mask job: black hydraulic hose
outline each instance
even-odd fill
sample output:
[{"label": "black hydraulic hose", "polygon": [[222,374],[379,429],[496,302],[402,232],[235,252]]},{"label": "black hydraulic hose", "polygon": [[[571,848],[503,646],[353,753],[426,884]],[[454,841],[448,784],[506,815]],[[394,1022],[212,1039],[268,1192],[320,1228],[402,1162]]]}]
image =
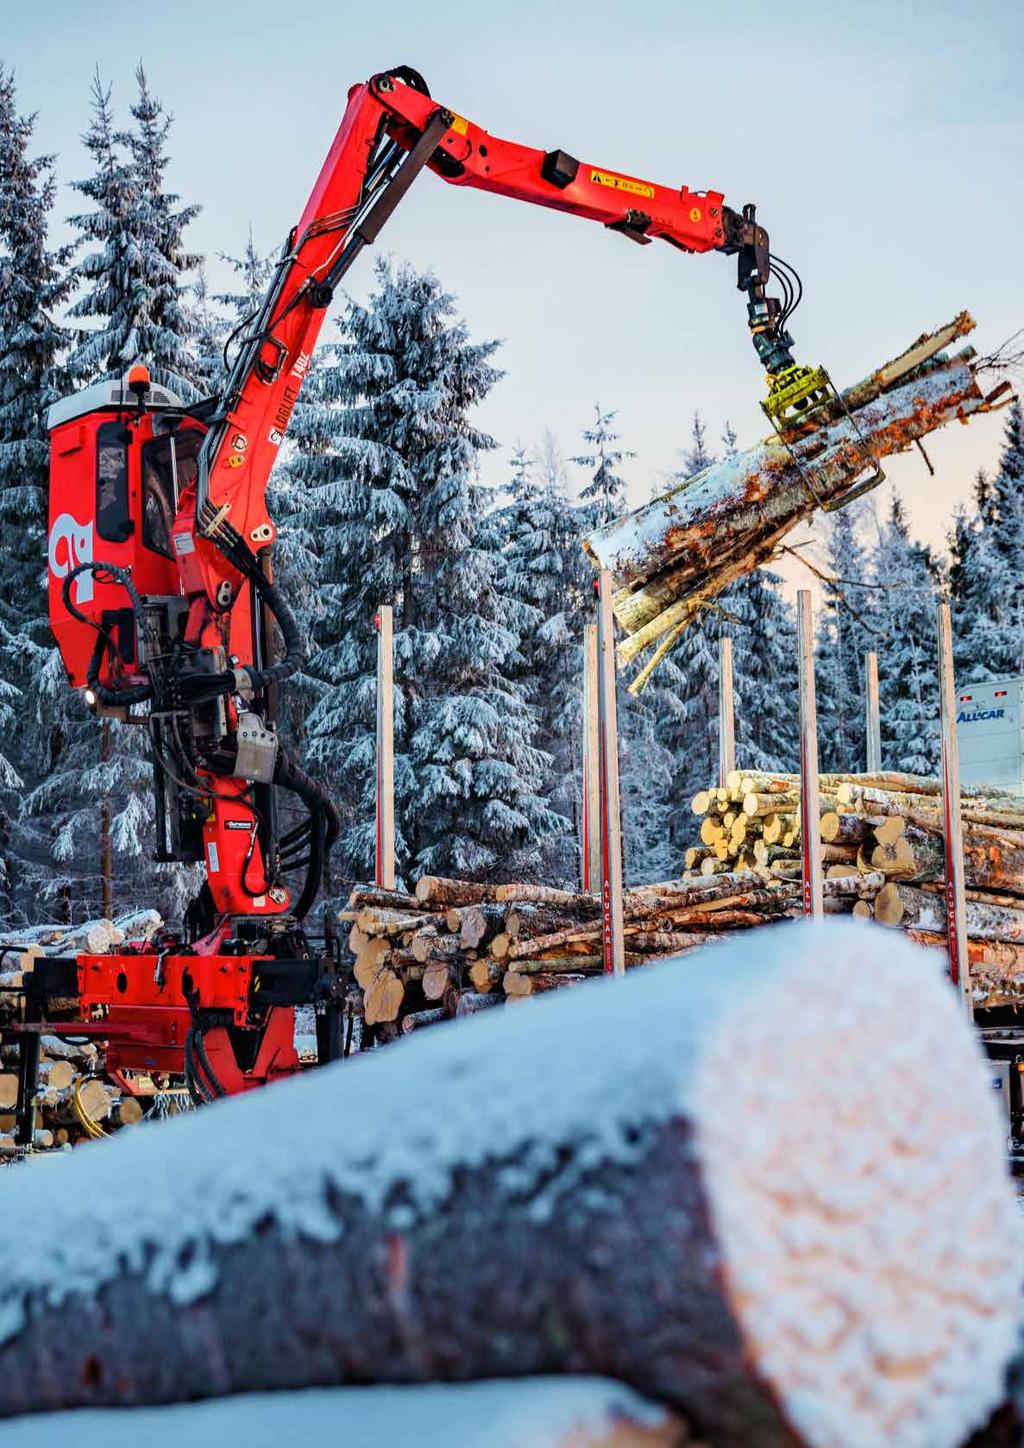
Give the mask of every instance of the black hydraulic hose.
[{"label": "black hydraulic hose", "polygon": [[194,1035],[194,1049],[201,1068],[215,1097],[222,1098],[227,1096],[227,1090],[220,1081],[213,1069],[206,1050],[204,1036],[204,1029],[193,1026],[192,1031]]},{"label": "black hydraulic hose", "polygon": [[279,749],[273,782],[294,793],[306,806],[310,813],[308,851],[305,880],[292,912],[297,919],[304,919],[314,903],[320,888],[327,859],[339,832],[340,820],[333,801],[323,786],[309,775],[283,751]]},{"label": "black hydraulic hose", "polygon": [[142,602],[128,572],[113,564],[100,561],[89,561],[75,566],[63,579],[61,591],[62,602],[71,616],[95,630],[98,635],[98,642],[87,667],[87,685],[98,701],[111,706],[124,707],[150,699],[153,693],[152,684],[147,682],[112,690],[99,680],[100,663],[105,653],[114,658],[119,654],[110,632],[79,609],[71,600],[71,584],[83,573],[89,571],[98,576],[104,574],[123,587],[128,594],[139,631],[143,628],[144,614]]},{"label": "black hydraulic hose", "polygon": [[190,1028],[186,1036],[184,1048],[184,1076],[189,1095],[195,1105],[202,1105],[209,1104],[213,1098],[207,1087],[200,1081],[195,1068],[193,1041],[193,1028]]},{"label": "black hydraulic hose", "polygon": [[265,577],[257,564],[249,575],[252,584],[273,615],[280,628],[285,650],[283,658],[261,670],[250,670],[250,679],[254,690],[265,690],[269,687],[281,683],[295,674],[303,663],[305,654],[303,638],[296,618],[283,594],[276,584]]}]

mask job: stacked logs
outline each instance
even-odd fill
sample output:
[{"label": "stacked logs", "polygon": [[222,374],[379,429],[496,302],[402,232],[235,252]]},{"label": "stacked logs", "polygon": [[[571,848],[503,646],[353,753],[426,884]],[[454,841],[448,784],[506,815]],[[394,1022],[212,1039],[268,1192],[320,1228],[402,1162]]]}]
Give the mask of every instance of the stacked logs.
[{"label": "stacked logs", "polygon": [[[375,1028],[378,1039],[388,1039],[455,1016],[464,1016],[503,1002],[571,986],[603,971],[602,919],[599,896],[526,883],[484,884],[428,876],[420,879],[413,893],[357,888],[339,917],[350,924],[349,946],[354,958],[355,980],[363,992],[364,1026]],[[707,878],[676,879],[624,891],[625,958],[627,967],[692,950],[733,932],[783,916],[791,904],[787,888],[746,869]]]},{"label": "stacked logs", "polygon": [[[945,948],[945,855],[941,792],[937,779],[899,773],[820,776],[819,816],[827,912],[851,914],[905,930],[919,943]],[[969,949],[976,1008],[1024,1003],[1024,800],[998,791],[965,789],[962,793]],[[701,819],[700,842],[686,851],[686,876],[709,880],[738,869],[755,871],[767,882],[799,883],[801,876],[800,785],[796,775],[733,773],[724,787],[699,791],[691,807]]]},{"label": "stacked logs", "polygon": [[[140,1103],[104,1078],[102,1050],[94,1043],[44,1034],[41,1041],[35,1149],[44,1150],[73,1146],[109,1133],[113,1129],[138,1123],[144,1114]],[[113,921],[102,919],[75,926],[48,924],[5,933],[0,939],[0,1003],[18,996],[39,957],[52,954],[96,953],[115,948],[127,940],[147,939],[163,922],[155,911],[137,911]],[[15,1142],[15,1112],[18,1092],[17,1045],[0,1045],[0,1161],[21,1156],[26,1149]]]}]

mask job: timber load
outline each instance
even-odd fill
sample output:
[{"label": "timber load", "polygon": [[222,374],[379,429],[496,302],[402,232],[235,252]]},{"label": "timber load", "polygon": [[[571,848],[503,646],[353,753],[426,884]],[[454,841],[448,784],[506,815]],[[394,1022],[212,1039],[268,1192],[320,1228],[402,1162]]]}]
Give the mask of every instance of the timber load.
[{"label": "timber load", "polygon": [[[356,981],[363,994],[363,1028],[372,1027],[376,1039],[389,1039],[447,1019],[473,1014],[499,1004],[577,985],[604,970],[601,909],[599,896],[526,883],[483,884],[423,876],[412,893],[356,888],[340,918],[347,925]],[[692,951],[734,932],[784,917],[793,900],[786,884],[744,869],[707,878],[673,879],[624,891],[625,957],[627,968]]]},{"label": "timber load", "polygon": [[782,927],[754,949],[749,933],[676,966],[668,962],[448,1031],[427,1032],[398,1051],[375,1051],[357,1067],[339,1061],[280,1088],[247,1093],[68,1160],[56,1193],[52,1172],[14,1171],[4,1186],[4,1232],[0,1236],[0,1417],[79,1407],[121,1407],[332,1384],[425,1383],[603,1374],[678,1415],[708,1448],[957,1448],[1003,1399],[1006,1365],[1017,1346],[1022,1268],[1019,1216],[1004,1168],[1002,1122],[974,1041],[942,976],[898,934],[880,931],[874,951],[847,921]]},{"label": "timber load", "polygon": [[[941,791],[936,778],[888,772],[857,775],[820,775],[818,815],[823,864],[826,913],[847,913],[907,931],[916,942],[946,949],[945,852]],[[967,904],[968,949],[975,1010],[1024,1004],[1024,798],[993,790],[964,788],[961,793]],[[787,883],[798,888],[802,879],[800,785],[798,775],[731,772],[725,786],[699,791],[690,803],[700,820],[699,839],[686,851],[684,879],[712,881],[751,871],[768,885]]]},{"label": "timber load", "polygon": [[867,464],[908,449],[951,420],[963,421],[1012,401],[1012,388],[1005,380],[986,393],[976,369],[971,347],[948,356],[945,350],[973,329],[974,320],[964,311],[948,325],[923,336],[901,354],[852,387],[817,416],[819,425],[805,436],[783,442],[776,436],[715,463],[642,507],[588,535],[583,545],[595,568],[611,570],[614,585],[613,610],[620,629],[628,636],[618,644],[618,658],[624,666],[649,655],[630,687],[638,693],[687,627],[723,590],[749,572],[776,559],[790,530],[810,517],[819,506],[833,507],[856,485]]}]

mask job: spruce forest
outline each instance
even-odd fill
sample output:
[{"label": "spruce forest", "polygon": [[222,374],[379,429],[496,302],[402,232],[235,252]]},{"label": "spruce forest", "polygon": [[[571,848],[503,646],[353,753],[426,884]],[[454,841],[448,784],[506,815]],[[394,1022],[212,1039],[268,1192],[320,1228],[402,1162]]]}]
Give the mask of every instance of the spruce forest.
[{"label": "spruce forest", "polygon": [[[441,278],[381,255],[368,303],[342,303],[310,370],[270,492],[281,539],[275,566],[306,634],[306,661],[281,722],[305,768],[328,785],[344,820],[333,863],[332,892],[372,874],[376,607],[391,602],[395,611],[396,828],[399,873],[574,882],[578,879],[582,629],[592,616],[593,573],[579,546],[580,535],[624,511],[630,449],[605,398],[571,441],[548,435],[493,439],[475,424],[475,408],[502,380],[500,344],[476,339]],[[230,290],[213,291],[188,235],[199,206],[167,191],[171,120],[140,67],[128,113],[121,115],[105,82],[95,80],[83,152],[71,146],[61,165],[78,165],[76,214],[56,217],[55,158],[38,153],[11,74],[0,71],[0,881],[3,924],[83,920],[143,902],[176,919],[195,886],[187,869],[151,863],[153,814],[144,730],[94,718],[68,686],[46,622],[47,408],[60,397],[141,360],[186,402],[214,393],[224,375],[224,350],[257,307],[274,261],[251,236],[236,237]],[[1009,409],[1000,468],[975,480],[971,504],[956,517],[944,558],[914,540],[900,499],[843,510],[823,525],[818,684],[824,770],[863,770],[864,651],[879,654],[884,768],[929,775],[939,760],[933,597],[944,589],[954,604],[959,676],[967,680],[1024,672],[1024,422],[1019,405]],[[689,799],[716,775],[718,642],[726,632],[734,642],[738,761],[752,770],[792,770],[797,760],[795,620],[778,576],[764,568],[733,588],[684,638],[646,693],[619,698],[625,876],[632,885],[678,873],[692,829]],[[726,418],[710,429],[695,415],[680,419],[679,478],[690,477],[737,443]],[[50,244],[57,222],[71,222],[72,243]]]}]

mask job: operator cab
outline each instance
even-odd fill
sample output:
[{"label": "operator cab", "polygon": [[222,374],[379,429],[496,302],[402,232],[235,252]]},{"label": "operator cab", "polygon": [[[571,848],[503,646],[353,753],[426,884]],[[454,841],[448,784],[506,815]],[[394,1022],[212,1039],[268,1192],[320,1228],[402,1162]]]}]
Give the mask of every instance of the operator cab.
[{"label": "operator cab", "polygon": [[99,643],[98,626],[114,638],[125,680],[139,665],[136,623],[122,586],[88,570],[78,573],[68,589],[70,600],[88,621],[75,618],[66,607],[62,592],[67,575],[82,564],[106,562],[128,571],[136,590],[145,599],[179,597],[182,590],[171,535],[181,495],[196,476],[205,426],[186,413],[183,402],[169,389],[152,382],[146,367],[134,366],[121,377],[106,378],[52,405],[48,417],[51,448],[49,504],[48,568],[51,623],[71,685],[86,688],[88,665]]}]

